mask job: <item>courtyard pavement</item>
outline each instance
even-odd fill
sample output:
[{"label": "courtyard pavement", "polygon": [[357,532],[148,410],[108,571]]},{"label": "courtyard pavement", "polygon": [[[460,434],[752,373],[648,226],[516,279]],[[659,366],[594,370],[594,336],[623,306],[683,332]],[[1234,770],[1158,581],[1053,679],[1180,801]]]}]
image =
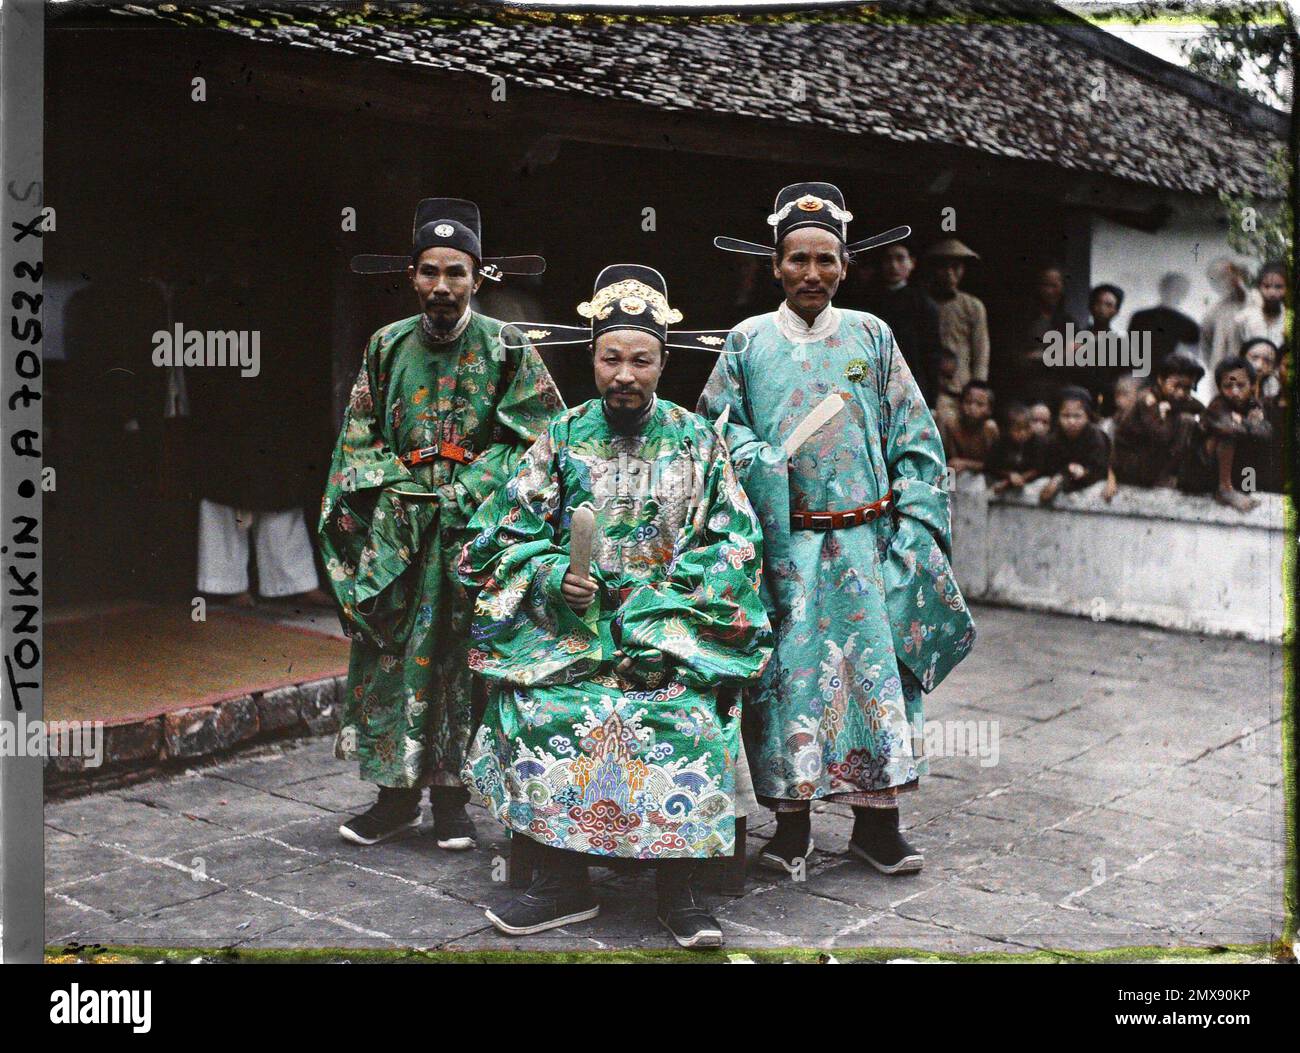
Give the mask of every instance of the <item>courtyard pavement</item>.
[{"label": "courtyard pavement", "polygon": [[[766,811],[754,816],[745,895],[713,898],[731,952],[763,948],[889,947],[960,953],[1250,944],[1281,935],[1285,830],[1281,759],[1282,658],[1280,647],[980,606],[977,649],[927,701],[927,737],[941,753],[901,811],[912,842],[926,854],[924,871],[887,879],[846,855],[852,813],[833,805],[813,814],[817,850],[802,882],[765,872],[753,860],[772,824]],[[47,943],[253,949],[302,947],[533,950],[665,949],[675,946],[655,922],[650,875],[594,869],[603,913],[590,922],[523,940],[498,937],[482,910],[508,896],[504,862],[509,844],[496,824],[475,807],[480,845],[471,853],[438,850],[429,827],[404,840],[364,849],[340,842],[337,825],[372,800],[373,789],[358,781],[354,766],[333,760],[329,737],[268,747],[174,776],[46,804]]]}]

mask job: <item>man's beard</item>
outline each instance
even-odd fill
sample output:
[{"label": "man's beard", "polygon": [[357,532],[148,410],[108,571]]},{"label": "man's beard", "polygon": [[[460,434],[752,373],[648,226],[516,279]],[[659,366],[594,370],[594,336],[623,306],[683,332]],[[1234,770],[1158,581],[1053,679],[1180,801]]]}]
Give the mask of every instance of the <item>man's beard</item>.
[{"label": "man's beard", "polygon": [[[435,312],[431,309],[425,311],[425,316],[428,320],[432,332],[437,335],[444,335],[450,332],[455,326],[462,312],[455,310],[455,303],[438,303],[436,306],[453,308],[450,313]],[[431,308],[436,305],[430,305]]]},{"label": "man's beard", "polygon": [[646,420],[654,400],[653,396],[641,405],[633,407],[617,407],[610,404],[610,396],[615,392],[609,392],[602,399],[603,411],[612,428],[616,431],[623,434],[630,434],[639,430]]},{"label": "man's beard", "polygon": [[436,314],[426,308],[421,317],[421,326],[426,338],[436,343],[447,343],[458,336],[457,327],[461,325],[462,321],[468,321],[468,309],[463,309],[454,315]]}]

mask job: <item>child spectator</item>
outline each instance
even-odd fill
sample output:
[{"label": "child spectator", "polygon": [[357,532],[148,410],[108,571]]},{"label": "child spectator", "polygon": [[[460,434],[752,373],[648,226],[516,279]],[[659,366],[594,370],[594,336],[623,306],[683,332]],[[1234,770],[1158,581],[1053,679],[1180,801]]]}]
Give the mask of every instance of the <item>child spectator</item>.
[{"label": "child spectator", "polygon": [[1256,374],[1255,396],[1262,403],[1264,399],[1276,397],[1281,386],[1274,372],[1277,363],[1278,347],[1270,340],[1261,336],[1245,341],[1240,354],[1254,367]]},{"label": "child spectator", "polygon": [[957,416],[941,419],[939,426],[948,466],[957,472],[982,472],[989,454],[998,437],[998,427],[993,418],[993,393],[989,384],[979,380],[971,380],[963,387]]},{"label": "child spectator", "polygon": [[1050,407],[1044,402],[1035,402],[1030,405],[1029,412],[1031,429],[1036,437],[1042,441],[1046,441],[1052,432],[1052,413]]},{"label": "child spectator", "polygon": [[991,492],[1001,493],[1010,488],[1018,489],[1039,476],[1043,442],[1034,434],[1028,408],[1022,403],[1013,403],[1006,411],[1003,429],[993,446],[984,469],[992,483]]},{"label": "child spectator", "polygon": [[[1276,396],[1262,400],[1271,431],[1271,441],[1267,448],[1267,457],[1260,473],[1259,489],[1266,492],[1283,493],[1285,481],[1285,437],[1287,433],[1287,416],[1290,399],[1290,348],[1283,348],[1277,362],[1278,392]],[[1292,442],[1296,442],[1296,435],[1292,432]]]},{"label": "child spectator", "polygon": [[1119,483],[1143,487],[1174,487],[1196,430],[1198,418],[1205,408],[1191,393],[1205,372],[1198,361],[1186,353],[1175,351],[1157,366],[1155,383],[1138,397],[1130,409],[1116,417],[1112,463],[1114,479]]},{"label": "child spectator", "polygon": [[957,355],[951,350],[944,349],[939,352],[937,365],[938,373],[938,393],[936,401],[935,416],[937,422],[945,416],[956,418],[959,412],[961,386],[957,384],[958,360]]},{"label": "child spectator", "polygon": [[962,390],[969,380],[989,380],[990,342],[986,308],[981,300],[959,289],[968,265],[980,259],[978,254],[956,238],[947,238],[930,247],[925,254],[931,295],[938,306],[939,334],[941,346],[954,352],[957,357],[955,387],[949,389],[950,394]]},{"label": "child spectator", "polygon": [[1083,388],[1068,385],[1060,391],[1056,429],[1047,441],[1043,454],[1042,473],[1051,477],[1038,496],[1041,503],[1050,503],[1063,488],[1067,492],[1078,491],[1106,478],[1110,459],[1109,440],[1095,422],[1095,413],[1090,394]]},{"label": "child spectator", "polygon": [[1200,425],[1181,484],[1182,488],[1193,493],[1214,492],[1215,501],[1243,512],[1251,511],[1259,502],[1237,488],[1238,482],[1254,481],[1246,489],[1257,489],[1259,470],[1267,467],[1268,446],[1272,438],[1272,430],[1263,408],[1255,395],[1255,370],[1245,358],[1229,357],[1215,368],[1215,380],[1218,393],[1201,416]]},{"label": "child spectator", "polygon": [[1235,334],[1238,347],[1243,347],[1250,340],[1259,337],[1267,338],[1278,348],[1285,343],[1286,304],[1288,283],[1286,269],[1282,263],[1270,262],[1263,267],[1258,276],[1255,296],[1248,298],[1247,306],[1238,314],[1235,325]]},{"label": "child spectator", "polygon": [[1116,378],[1110,397],[1112,415],[1101,420],[1098,425],[1112,442],[1113,447],[1118,420],[1137,402],[1142,390],[1142,385],[1140,379],[1129,374]]},{"label": "child spectator", "polygon": [[[1099,363],[1092,366],[1075,366],[1067,375],[1069,381],[1087,389],[1094,399],[1094,405],[1109,421],[1116,411],[1114,403],[1115,384],[1128,372],[1124,366]],[[1123,304],[1124,293],[1118,286],[1106,283],[1095,286],[1090,292],[1089,305],[1090,317],[1087,329],[1080,332],[1079,337],[1085,332],[1091,332],[1101,348],[1112,330],[1112,324]]]}]

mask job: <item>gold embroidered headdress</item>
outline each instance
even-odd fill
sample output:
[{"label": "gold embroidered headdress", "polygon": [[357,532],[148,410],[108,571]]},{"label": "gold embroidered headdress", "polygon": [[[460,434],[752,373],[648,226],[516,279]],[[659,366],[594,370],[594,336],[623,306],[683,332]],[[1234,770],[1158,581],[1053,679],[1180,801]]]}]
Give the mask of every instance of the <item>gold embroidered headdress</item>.
[{"label": "gold embroidered headdress", "polygon": [[580,303],[576,309],[582,317],[595,320],[605,320],[610,318],[616,309],[623,314],[631,316],[639,315],[649,309],[656,324],[665,326],[682,321],[683,317],[681,312],[669,306],[665,294],[638,280],[629,278],[611,284],[597,290],[592,300]]},{"label": "gold embroidered headdress", "polygon": [[668,329],[683,320],[683,313],[669,305],[665,278],[656,269],[637,264],[618,264],[605,267],[597,277],[591,299],[578,304],[577,313],[591,323],[589,327],[521,323],[503,330],[502,340],[509,345],[511,340],[542,346],[562,344],[593,343],[604,333],[622,330],[644,331],[655,335],[665,347],[738,353],[747,345],[747,337],[737,332],[729,343],[727,330],[685,331]]}]

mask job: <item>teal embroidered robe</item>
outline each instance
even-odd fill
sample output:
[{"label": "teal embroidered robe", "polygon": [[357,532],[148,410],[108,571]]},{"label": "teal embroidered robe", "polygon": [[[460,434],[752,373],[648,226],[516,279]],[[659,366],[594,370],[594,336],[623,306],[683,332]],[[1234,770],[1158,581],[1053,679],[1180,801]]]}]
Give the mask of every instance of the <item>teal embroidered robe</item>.
[{"label": "teal embroidered robe", "polygon": [[[924,772],[921,753],[922,691],[931,691],[972,648],[975,628],[952,572],[949,503],[944,481],[946,464],[937,427],[889,328],[873,315],[842,309],[839,330],[820,341],[800,345],[781,334],[774,313],[751,318],[737,327],[751,340],[742,355],[721,355],[700,399],[699,412],[713,420],[728,407],[727,439],[738,473],[762,523],[765,555],[764,596],[776,635],[775,655],[746,701],[760,733],[748,756],[756,792],[769,798],[811,799],[908,785]],[[859,527],[823,532],[791,529],[791,510],[844,511],[875,502],[893,487],[898,512]],[[834,391],[847,398],[846,407],[787,460],[781,444],[813,407]]]},{"label": "teal embroidered robe", "polygon": [[[351,395],[331,465],[318,532],[328,578],[341,607],[342,622],[353,643],[336,747],[339,758],[359,760],[361,777],[381,786],[410,788],[432,782],[456,786],[472,728],[471,677],[467,657],[472,600],[453,572],[471,514],[512,472],[522,454],[564,404],[536,349],[507,350],[499,340],[502,323],[476,314],[456,341],[437,345],[424,336],[418,315],[389,325],[373,335]],[[398,455],[444,441],[468,448],[476,457],[469,465],[443,458],[408,468]]]},{"label": "teal embroidered robe", "polygon": [[[465,782],[508,829],[548,845],[596,855],[644,859],[730,855],[734,845],[736,760],[739,748],[739,688],[756,681],[771,651],[769,622],[759,594],[761,546],[758,524],[717,432],[698,416],[660,398],[640,432],[625,436],[610,428],[598,399],[564,413],[525,455],[515,475],[475,515],[471,528],[481,531],[464,550],[459,570],[464,583],[478,587],[470,664],[489,684],[489,703],[465,768]],[[573,510],[585,502],[594,507],[596,526],[590,575],[600,586],[596,601],[580,616],[562,598]],[[617,668],[624,656],[634,663],[625,674]]]}]

